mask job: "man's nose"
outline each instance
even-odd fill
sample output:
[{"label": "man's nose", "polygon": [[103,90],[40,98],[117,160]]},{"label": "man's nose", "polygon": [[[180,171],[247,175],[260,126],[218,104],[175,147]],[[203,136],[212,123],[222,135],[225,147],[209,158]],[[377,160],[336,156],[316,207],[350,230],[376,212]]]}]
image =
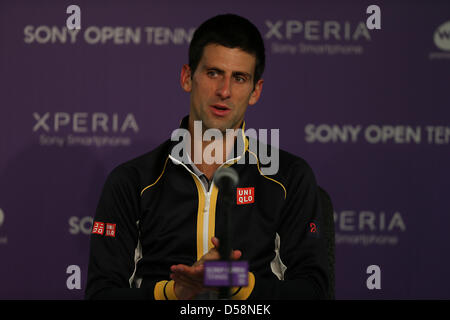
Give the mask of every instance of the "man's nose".
[{"label": "man's nose", "polygon": [[219,86],[216,91],[216,94],[222,98],[220,99],[225,99],[230,98],[231,94],[231,77],[224,77],[220,83]]}]

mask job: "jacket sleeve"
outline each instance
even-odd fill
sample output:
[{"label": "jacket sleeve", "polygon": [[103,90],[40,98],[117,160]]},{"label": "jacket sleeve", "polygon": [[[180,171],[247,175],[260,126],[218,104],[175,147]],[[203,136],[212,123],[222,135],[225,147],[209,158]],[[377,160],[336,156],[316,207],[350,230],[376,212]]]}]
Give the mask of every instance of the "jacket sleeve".
[{"label": "jacket sleeve", "polygon": [[87,282],[85,292],[85,299],[154,299],[156,291],[150,287],[146,288],[132,288],[132,279],[134,275],[136,266],[135,253],[138,244],[139,232],[138,225],[140,208],[139,187],[138,176],[133,168],[119,166],[110,173],[104,185],[96,211],[90,241],[90,247]]},{"label": "jacket sleeve", "polygon": [[317,184],[312,169],[304,162],[297,166],[293,166],[290,176],[291,180],[287,187],[287,194],[285,205],[281,213],[278,231],[280,238],[280,257],[286,268],[283,280],[261,278],[255,274],[253,288],[248,299],[327,299],[329,282],[327,252],[325,241],[321,232],[322,220],[322,215]]}]

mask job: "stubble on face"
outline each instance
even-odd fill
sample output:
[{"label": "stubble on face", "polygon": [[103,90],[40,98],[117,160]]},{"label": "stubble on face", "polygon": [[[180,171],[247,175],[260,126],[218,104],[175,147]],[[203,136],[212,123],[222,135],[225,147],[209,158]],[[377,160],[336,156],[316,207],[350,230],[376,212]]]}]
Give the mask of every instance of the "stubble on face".
[{"label": "stubble on face", "polygon": [[192,78],[190,109],[190,126],[197,120],[202,120],[203,131],[214,128],[218,129],[223,133],[228,129],[238,129],[244,119],[245,113],[251,99],[253,91],[253,79],[256,60],[254,56],[237,48],[228,48],[220,45],[210,44],[205,47],[203,53],[202,57]]}]

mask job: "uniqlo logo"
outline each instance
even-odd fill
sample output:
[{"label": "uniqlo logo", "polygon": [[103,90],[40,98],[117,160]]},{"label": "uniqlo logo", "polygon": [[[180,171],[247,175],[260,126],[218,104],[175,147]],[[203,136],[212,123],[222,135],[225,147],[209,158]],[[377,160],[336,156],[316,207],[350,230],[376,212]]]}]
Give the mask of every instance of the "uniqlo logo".
[{"label": "uniqlo logo", "polygon": [[254,187],[250,187],[246,188],[237,188],[237,194],[236,198],[238,206],[239,205],[253,203],[254,203],[255,199]]},{"label": "uniqlo logo", "polygon": [[105,236],[108,236],[115,237],[116,231],[116,224],[112,224],[108,223],[106,225],[106,231]]},{"label": "uniqlo logo", "polygon": [[92,230],[92,234],[98,234],[102,235],[104,231],[104,223],[102,222],[94,222],[93,228]]}]

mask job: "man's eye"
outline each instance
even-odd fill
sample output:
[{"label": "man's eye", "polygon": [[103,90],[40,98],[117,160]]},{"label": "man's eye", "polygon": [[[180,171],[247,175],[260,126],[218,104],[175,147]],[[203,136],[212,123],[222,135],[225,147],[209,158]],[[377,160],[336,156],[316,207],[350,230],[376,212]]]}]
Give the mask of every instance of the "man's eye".
[{"label": "man's eye", "polygon": [[235,76],[236,81],[240,83],[244,83],[246,80],[246,78],[241,76],[237,76],[236,78]]},{"label": "man's eye", "polygon": [[210,77],[216,77],[218,74],[218,72],[213,70],[211,70],[207,72],[207,75]]}]

